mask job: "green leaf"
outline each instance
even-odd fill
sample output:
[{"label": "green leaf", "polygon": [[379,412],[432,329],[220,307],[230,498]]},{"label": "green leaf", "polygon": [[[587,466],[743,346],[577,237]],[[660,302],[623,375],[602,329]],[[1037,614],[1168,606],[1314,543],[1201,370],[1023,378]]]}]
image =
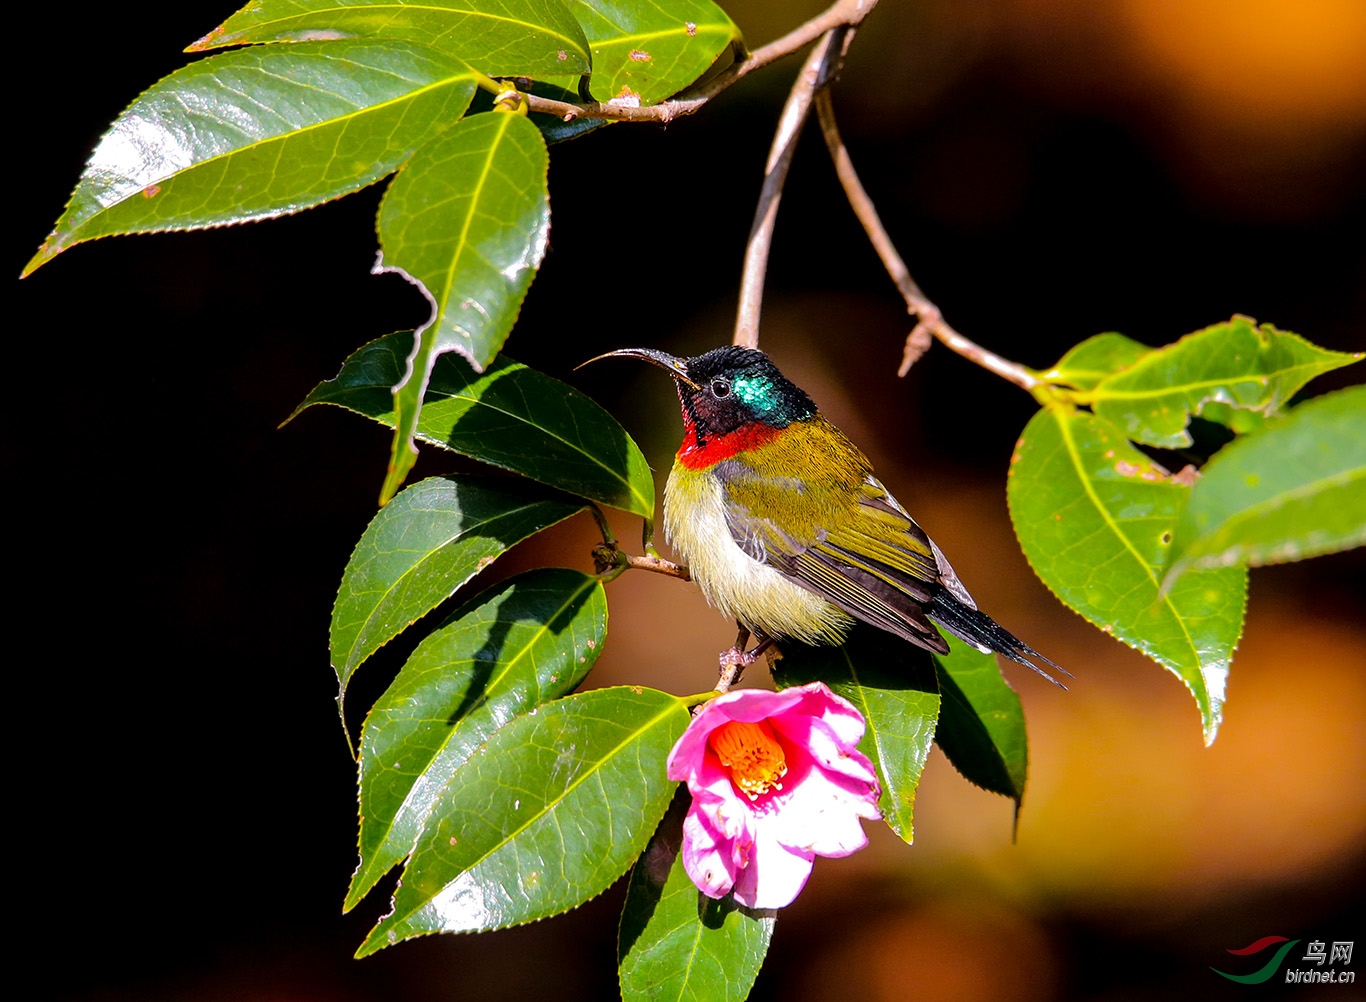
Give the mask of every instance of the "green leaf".
[{"label": "green leaf", "polygon": [[[591,500],[652,519],[655,501],[653,479],[646,460],[630,436],[606,410],[573,387],[501,355],[481,374],[474,373],[463,360],[447,354],[435,362],[415,432],[418,439],[529,477]],[[401,378],[411,342],[410,332],[398,332],[364,345],[346,360],[336,378],[320,383],[296,409],[295,414],[314,404],[331,404],[354,411],[387,426],[394,427],[392,386]]]},{"label": "green leaf", "polygon": [[356,954],[361,957],[403,940],[428,933],[489,930],[546,918],[580,904],[607,888],[641,852],[673,797],[675,785],[666,778],[665,757],[690,720],[687,704],[672,695],[638,686],[587,691],[543,706],[506,724],[451,778],[434,805],[393,902],[393,910],[371,932]]},{"label": "green leaf", "polygon": [[580,75],[589,71],[588,45],[581,28],[562,3],[552,0],[407,0],[254,0],[213,31],[190,46],[188,52],[253,42],[305,42],[358,37],[396,39],[425,43],[468,62],[488,76],[534,76],[548,74]]},{"label": "green leaf", "polygon": [[1204,468],[1178,521],[1165,583],[1170,584],[1188,569],[1280,563],[1366,544],[1366,387],[1357,386],[1304,403],[1260,433],[1246,436],[1222,448]]},{"label": "green leaf", "polygon": [[776,666],[773,677],[780,688],[821,680],[834,692],[852,703],[865,719],[867,729],[859,747],[875,765],[883,790],[879,805],[889,826],[906,842],[912,842],[914,797],[934,737],[941,699],[929,654],[894,636],[862,623],[856,623],[843,645],[814,647],[784,642],[782,659]]},{"label": "green leaf", "polygon": [[515,480],[455,475],[429,478],[411,486],[376,514],[360,539],[346,567],[332,615],[331,654],[343,695],[354,668],[380,647],[440,603],[515,543],[572,515],[585,506],[571,499]]},{"label": "green leaf", "polygon": [[425,639],[366,717],[360,759],[360,865],[353,877],[343,910],[350,910],[391,867],[412,851],[428,811],[452,774],[506,721],[571,692],[588,673],[603,647],[607,623],[607,600],[600,581],[575,570],[539,568],[509,580],[475,597]]},{"label": "green leaf", "polygon": [[1012,798],[1018,806],[1022,798],[1027,774],[1028,752],[1024,715],[1019,697],[1003,676],[995,656],[980,652],[949,636],[950,654],[934,655],[942,701],[935,740],[955,768],[972,783],[984,789]]},{"label": "green leaf", "polygon": [[1186,429],[1190,415],[1201,415],[1206,402],[1215,401],[1273,416],[1290,397],[1313,377],[1360,359],[1362,355],[1323,350],[1294,334],[1277,330],[1267,323],[1258,327],[1248,317],[1236,316],[1231,320],[1189,335],[1130,364],[1125,369],[1099,381],[1090,392],[1077,398],[1078,402],[1090,404],[1096,415],[1114,423],[1131,439],[1148,445],[1171,448],[1189,445],[1193,441]]},{"label": "green leaf", "polygon": [[514,323],[523,298],[543,257],[549,228],[548,153],[540,131],[524,117],[503,111],[468,117],[418,153],[390,187],[380,208],[378,225],[382,252],[376,271],[396,271],[419,286],[432,303],[432,317],[413,346],[402,380],[393,387],[396,428],[389,472],[380,498],[383,504],[392,496],[417,458],[413,438],[423,395],[436,357],[447,352],[458,352],[479,372],[497,355]]},{"label": "green leaf", "polygon": [[1264,427],[1269,419],[1261,412],[1238,408],[1219,401],[1208,401],[1202,406],[1200,418],[1223,425],[1240,435],[1259,430]]},{"label": "green leaf", "polygon": [[616,0],[575,0],[569,5],[585,31],[592,55],[592,75],[588,83],[592,96],[601,102],[619,102],[632,106],[654,103],[673,95],[700,77],[727,47],[741,39],[740,31],[721,9],[708,0],[637,0],[627,3]]},{"label": "green leaf", "polygon": [[475,90],[474,73],[465,65],[433,49],[409,43],[354,41],[252,49],[217,55],[182,68],[149,89],[121,114],[96,148],[57,226],[25,268],[25,275],[73,244],[109,235],[185,229],[241,222],[298,211],[356,190],[386,176],[463,114]]},{"label": "green leaf", "polygon": [[1091,390],[1102,379],[1126,368],[1153,350],[1148,346],[1120,334],[1111,332],[1093,336],[1080,343],[1067,352],[1054,368],[1040,375],[1049,382],[1066,384],[1079,391]]},{"label": "green leaf", "polygon": [[1182,679],[1197,702],[1207,743],[1214,740],[1221,719],[1228,668],[1242,628],[1246,597],[1246,572],[1241,567],[1188,573],[1166,595],[1159,595],[1160,577],[1176,521],[1191,488],[1171,477],[1128,442],[1123,432],[1108,421],[1062,404],[1039,411],[1026,427],[1015,449],[1008,484],[1009,509],[1020,544],[1034,571],[1062,602],[1108,633],[1152,658]]},{"label": "green leaf", "polygon": [[670,999],[679,1002],[739,1002],[748,995],[768,949],[776,919],[776,911],[753,912],[736,904],[730,896],[717,900],[704,896],[690,880],[681,861],[682,822],[691,801],[685,789],[680,788],[670,809],[632,871],[620,926],[618,949],[619,977],[623,1001]]}]

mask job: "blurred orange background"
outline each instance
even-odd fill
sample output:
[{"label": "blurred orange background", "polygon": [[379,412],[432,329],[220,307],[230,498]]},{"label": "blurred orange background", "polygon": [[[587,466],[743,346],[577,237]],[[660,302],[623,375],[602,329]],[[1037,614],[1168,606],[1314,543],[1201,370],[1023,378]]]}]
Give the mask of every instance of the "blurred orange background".
[{"label": "blurred orange background", "polygon": [[[369,278],[377,189],[288,220],[206,233],[103,241],[65,254],[15,289],[12,367],[29,433],[5,446],[26,624],[49,646],[48,660],[24,667],[15,705],[42,727],[20,745],[19,817],[34,872],[21,875],[20,912],[66,959],[33,963],[39,998],[280,1002],[611,997],[618,888],[566,917],[488,936],[426,938],[357,963],[348,957],[386,902],[338,913],[354,857],[354,779],[337,730],[325,637],[331,598],[350,548],[373,513],[388,436],[342,412],[312,413],[279,432],[273,427],[358,344],[424,318],[426,308],[396,277]],[[871,847],[847,860],[819,860],[807,891],[782,915],[753,999],[1106,1000],[1311,996],[1319,986],[1237,986],[1209,970],[1250,970],[1226,952],[1268,935],[1348,941],[1358,936],[1366,868],[1366,610],[1361,552],[1252,572],[1247,628],[1232,668],[1223,729],[1206,750],[1194,704],[1178,680],[1063,609],[1028,570],[1005,513],[1005,468],[1033,401],[937,345],[902,381],[894,373],[910,322],[843,202],[816,134],[800,147],[777,227],[761,345],[873,459],[881,477],[939,543],[985,611],[1077,675],[1066,693],[1010,667],[1030,724],[1030,781],[1014,839],[1010,803],[970,787],[936,750],[918,794],[914,846],[870,824]],[[855,40],[833,98],[855,162],[918,281],[964,334],[1025,365],[1045,366],[1089,334],[1115,329],[1155,345],[1242,311],[1340,351],[1366,349],[1366,8],[1359,0],[884,0]],[[729,339],[743,245],[769,139],[796,60],[756,73],[694,118],[663,127],[618,125],[551,151],[552,248],[508,350],[595,395],[635,434],[662,479],[680,432],[670,387],[658,372],[572,366],[599,351],[635,344],[692,354]],[[52,225],[98,133],[144,87],[185,60],[177,51],[230,13],[214,4],[186,4],[146,22],[94,19],[73,33],[68,10],[28,10],[25,38],[59,40],[61,84],[10,71],[27,167],[11,248],[14,274]],[[646,683],[685,693],[705,688],[734,628],[680,582],[633,572],[609,586],[613,632],[591,684]],[[588,568],[593,525],[581,518],[530,542],[495,566],[498,577],[545,562]],[[823,5],[742,0],[727,7],[753,46],[782,34]],[[396,641],[357,677],[353,729],[416,639]],[[1351,368],[1310,385],[1311,393],[1363,380]],[[453,467],[427,449],[413,478]]]}]

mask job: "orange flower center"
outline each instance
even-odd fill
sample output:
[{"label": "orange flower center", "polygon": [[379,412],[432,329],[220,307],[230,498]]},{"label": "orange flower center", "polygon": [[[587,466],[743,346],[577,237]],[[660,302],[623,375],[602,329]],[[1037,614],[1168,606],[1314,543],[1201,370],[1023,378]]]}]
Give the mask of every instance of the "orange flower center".
[{"label": "orange flower center", "polygon": [[782,790],[781,778],[788,772],[783,751],[767,721],[752,723],[730,721],[714,729],[709,735],[708,742],[730,774],[733,784],[752,801],[772,789]]}]

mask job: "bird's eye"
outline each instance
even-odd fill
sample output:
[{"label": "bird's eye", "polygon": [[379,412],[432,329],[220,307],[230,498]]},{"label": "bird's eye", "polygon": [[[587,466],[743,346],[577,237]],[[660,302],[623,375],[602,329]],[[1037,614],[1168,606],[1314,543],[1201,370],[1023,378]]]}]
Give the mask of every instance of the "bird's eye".
[{"label": "bird's eye", "polygon": [[731,386],[729,382],[721,377],[711,380],[710,389],[713,396],[719,399],[723,399],[729,396],[731,392]]}]

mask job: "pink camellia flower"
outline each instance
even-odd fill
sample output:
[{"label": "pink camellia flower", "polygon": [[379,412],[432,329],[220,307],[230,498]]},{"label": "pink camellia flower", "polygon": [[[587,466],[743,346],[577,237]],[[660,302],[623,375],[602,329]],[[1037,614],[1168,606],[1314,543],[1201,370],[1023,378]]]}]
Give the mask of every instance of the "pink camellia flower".
[{"label": "pink camellia flower", "polygon": [[703,893],[717,899],[733,889],[735,901],[751,909],[769,909],[790,905],[805,884],[816,856],[844,857],[868,844],[859,819],[878,819],[879,785],[870,760],[855,748],[865,729],[864,719],[851,704],[818,682],[781,691],[739,690],[715,698],[702,708],[669,754],[668,778],[686,781],[693,800],[683,825],[683,861],[688,875]]}]

